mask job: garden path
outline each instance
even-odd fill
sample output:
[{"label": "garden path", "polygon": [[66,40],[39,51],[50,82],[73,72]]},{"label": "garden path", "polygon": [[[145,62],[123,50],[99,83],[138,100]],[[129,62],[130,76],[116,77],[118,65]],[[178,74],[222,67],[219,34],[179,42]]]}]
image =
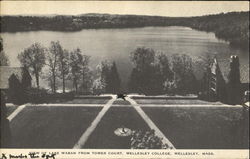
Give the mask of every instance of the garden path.
[{"label": "garden path", "polygon": [[135,100],[134,100],[128,96],[127,98],[126,96],[126,100],[129,101],[134,108],[138,113],[141,116],[151,129],[155,130],[155,134],[159,137],[163,139],[162,141],[165,145],[166,144],[173,149],[175,149],[174,145],[171,143],[161,131],[148,116],[141,108],[140,105],[137,104]]},{"label": "garden path", "polygon": [[100,121],[101,121],[102,117],[104,116],[111,106],[116,99],[116,96],[115,95],[111,95],[112,99],[109,100],[99,113],[88,128],[82,135],[78,141],[74,146],[73,148],[76,149],[82,148],[88,139],[89,137],[95,129]]}]

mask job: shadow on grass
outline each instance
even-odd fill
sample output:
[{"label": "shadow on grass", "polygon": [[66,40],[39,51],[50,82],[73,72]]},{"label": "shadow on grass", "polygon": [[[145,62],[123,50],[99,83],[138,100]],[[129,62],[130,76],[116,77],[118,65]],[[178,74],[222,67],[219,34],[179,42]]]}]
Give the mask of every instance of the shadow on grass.
[{"label": "shadow on grass", "polygon": [[84,131],[85,131],[101,109],[100,107],[53,107],[44,107],[41,106],[37,107],[27,107],[21,112],[11,121],[12,141],[13,141],[12,146],[14,148],[72,148],[78,140]]},{"label": "shadow on grass", "polygon": [[105,115],[95,130],[91,135],[87,141],[84,147],[84,148],[111,149],[130,149],[130,137],[121,137],[114,135],[114,131],[118,128],[124,127],[123,126],[132,130],[149,130],[149,128],[142,118],[139,115],[135,110],[134,108],[130,107],[111,107]]},{"label": "shadow on grass", "polygon": [[248,126],[249,122],[249,115],[246,113],[243,114],[242,108],[233,109],[227,108],[185,108],[144,108],[143,109],[155,123],[170,141],[174,144],[177,149],[248,149],[248,144],[249,138],[247,134],[249,130]]}]

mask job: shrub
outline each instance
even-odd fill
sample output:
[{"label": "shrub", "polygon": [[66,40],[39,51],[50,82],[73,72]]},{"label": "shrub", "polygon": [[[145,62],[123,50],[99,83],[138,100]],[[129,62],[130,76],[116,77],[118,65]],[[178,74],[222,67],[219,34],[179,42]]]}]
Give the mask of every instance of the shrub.
[{"label": "shrub", "polygon": [[47,93],[49,92],[45,89],[32,88],[28,90],[27,91],[28,97],[28,101],[32,103],[45,103],[54,102],[58,100],[64,100],[62,101],[71,100],[73,99],[75,94],[73,93],[75,92],[61,93],[54,93],[56,94]]},{"label": "shrub", "polygon": [[22,86],[22,85],[19,81],[17,77],[13,74],[12,74],[9,79],[9,87],[7,95],[8,97],[8,102],[12,102],[14,104],[21,105],[19,104],[24,104],[26,102],[27,98],[25,90]]},{"label": "shrub", "polygon": [[155,135],[155,131],[153,130],[148,131],[144,131],[138,130],[140,131],[133,131],[131,137],[131,149],[171,149],[173,148],[168,145],[163,143],[161,138]]}]

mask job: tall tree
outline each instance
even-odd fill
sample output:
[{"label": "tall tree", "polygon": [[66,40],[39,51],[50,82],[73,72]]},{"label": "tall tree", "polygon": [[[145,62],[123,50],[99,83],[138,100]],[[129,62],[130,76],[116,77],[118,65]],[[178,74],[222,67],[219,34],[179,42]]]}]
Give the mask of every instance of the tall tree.
[{"label": "tall tree", "polygon": [[139,85],[140,85],[138,80],[139,78],[139,71],[137,69],[133,68],[129,77],[128,86],[129,91],[135,93],[144,93],[139,89]]},{"label": "tall tree", "polygon": [[102,61],[101,64],[101,79],[102,85],[104,85],[105,86],[103,91],[106,93],[111,93],[111,88],[110,88],[111,86],[110,81],[111,83],[110,74],[111,63],[109,61],[105,60],[106,61]]},{"label": "tall tree", "polygon": [[104,78],[102,76],[103,72],[102,74],[102,63],[104,62],[101,62],[101,63],[97,65],[96,70],[94,74],[95,78],[93,81],[92,85],[92,89],[91,87],[93,93],[95,94],[99,94],[98,95],[105,92],[106,83]]},{"label": "tall tree", "polygon": [[145,70],[145,68],[150,67],[155,61],[155,51],[153,49],[142,47],[140,47],[135,50],[136,51],[131,52],[130,57],[131,61],[134,63],[135,67],[139,70]]},{"label": "tall tree", "polygon": [[31,82],[32,78],[29,73],[27,68],[25,67],[23,67],[22,70],[22,78],[21,83],[24,90],[26,90],[30,88],[31,86]]},{"label": "tall tree", "polygon": [[162,90],[166,93],[168,93],[169,90],[171,86],[168,85],[172,82],[173,78],[173,74],[174,75],[170,67],[170,63],[168,57],[164,54],[162,53],[158,55],[158,60],[160,72],[161,76],[160,74],[160,83],[162,80],[163,85],[163,89],[165,90]]},{"label": "tall tree", "polygon": [[3,49],[3,41],[1,37],[0,38],[0,66],[8,66],[9,64],[9,60]]},{"label": "tall tree", "polygon": [[121,78],[120,80],[119,74],[117,70],[116,64],[117,63],[113,62],[110,69],[109,78],[109,83],[108,81],[109,88],[108,92],[117,94],[118,93],[121,91]]},{"label": "tall tree", "polygon": [[64,49],[63,51],[59,51],[59,67],[60,75],[62,79],[63,89],[63,93],[65,93],[65,81],[67,76],[69,72],[69,54],[68,50]]},{"label": "tall tree", "polygon": [[90,56],[84,55],[82,55],[82,60],[79,62],[81,62],[81,66],[82,80],[82,92],[87,92],[88,83],[90,82],[90,71],[89,66]]},{"label": "tall tree", "polygon": [[72,51],[70,54],[70,69],[71,77],[73,81],[73,87],[75,88],[75,92],[78,92],[78,88],[79,82],[81,78],[82,72],[81,74],[82,67],[83,55],[82,57],[81,51],[78,47],[77,49]]},{"label": "tall tree", "polygon": [[134,65],[131,75],[129,84],[134,86],[133,91],[137,91],[136,92],[148,94],[157,93],[157,89],[161,83],[160,84],[157,80],[157,78],[159,71],[157,70],[158,66],[156,65],[155,64],[155,51],[152,49],[142,47],[137,49],[131,53],[130,58]]},{"label": "tall tree", "polygon": [[15,104],[23,104],[25,102],[24,97],[25,97],[24,95],[24,91],[22,85],[18,79],[15,74],[12,74],[8,80],[9,86],[8,95],[10,99],[11,102]]},{"label": "tall tree", "polygon": [[121,82],[117,69],[116,64],[115,62],[111,63],[109,61],[105,60],[106,61],[102,61],[100,65],[98,65],[98,69],[99,69],[97,78],[94,82],[93,84],[93,88],[94,92],[101,93],[117,93],[121,91]]},{"label": "tall tree", "polygon": [[49,75],[51,76],[52,88],[52,92],[56,93],[56,77],[58,76],[57,72],[58,74],[59,64],[59,59],[60,55],[64,54],[63,53],[63,49],[59,42],[60,41],[51,41],[48,54],[47,53],[47,57],[48,63],[47,64],[49,68],[49,73],[50,71]]},{"label": "tall tree", "polygon": [[239,60],[238,56],[231,56],[230,69],[229,75],[228,76],[229,96],[229,103],[232,104],[239,104],[241,100],[240,85],[241,85],[240,76],[240,72],[239,65],[240,67]]},{"label": "tall tree", "polygon": [[208,53],[206,53],[206,54],[200,57],[199,60],[196,61],[195,66],[195,67],[199,67],[200,70],[202,74],[202,78],[199,83],[200,84],[199,89],[201,91],[207,93],[209,92],[209,81],[211,74],[211,66],[216,58],[216,56],[212,54]]},{"label": "tall tree", "polygon": [[182,55],[176,54],[172,56],[172,69],[174,73],[174,80],[177,88],[176,93],[184,94],[191,93],[196,93],[197,89],[197,81],[193,71],[192,58],[187,55]]},{"label": "tall tree", "polygon": [[27,48],[22,52],[18,55],[18,58],[22,66],[30,70],[30,72],[34,75],[35,75],[36,80],[37,88],[39,88],[39,79],[41,71],[45,64],[45,58],[46,60],[45,53],[45,48],[43,47],[38,43],[34,43],[28,48]]}]

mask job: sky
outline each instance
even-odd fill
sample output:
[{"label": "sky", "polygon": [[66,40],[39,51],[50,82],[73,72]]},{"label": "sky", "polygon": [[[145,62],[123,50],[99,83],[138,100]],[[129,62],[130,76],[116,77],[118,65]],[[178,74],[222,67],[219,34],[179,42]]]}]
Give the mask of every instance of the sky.
[{"label": "sky", "polygon": [[0,1],[0,15],[39,15],[52,14],[71,15],[75,15],[87,13],[98,13],[121,14],[151,15],[164,16],[176,17],[197,16],[230,12],[235,11],[249,11],[249,1]]}]

